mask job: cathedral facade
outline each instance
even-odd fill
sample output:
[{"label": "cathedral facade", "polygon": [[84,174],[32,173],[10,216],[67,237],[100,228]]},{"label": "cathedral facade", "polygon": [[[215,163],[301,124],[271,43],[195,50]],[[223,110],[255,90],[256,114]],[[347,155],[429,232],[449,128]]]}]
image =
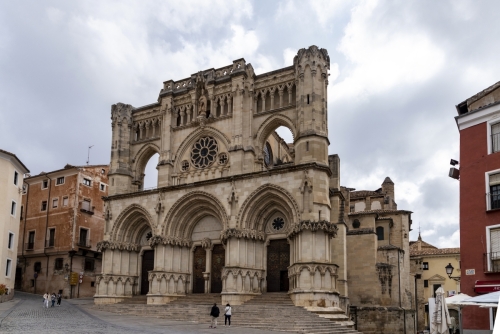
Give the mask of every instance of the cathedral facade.
[{"label": "cathedral facade", "polygon": [[[137,108],[121,103],[112,106],[112,146],[108,195],[106,199],[104,240],[98,244],[103,256],[102,274],[96,281],[95,303],[115,303],[139,294],[146,294],[148,304],[163,304],[191,293],[221,293],[222,303],[241,304],[259,294],[277,291],[288,292],[294,304],[309,307],[338,307],[349,312],[348,275],[360,276],[358,283],[360,291],[378,287],[374,297],[360,296],[360,304],[385,306],[389,304],[409,308],[408,298],[404,297],[405,307],[397,296],[388,292],[398,286],[411,292],[409,277],[396,279],[395,264],[406,256],[393,248],[404,250],[403,234],[410,228],[409,212],[400,212],[392,206],[394,198],[382,193],[354,195],[353,200],[366,203],[350,207],[351,189],[340,186],[340,161],[337,155],[328,156],[327,86],[330,60],[326,50],[312,46],[298,51],[291,66],[259,75],[255,74],[252,65],[240,59],[225,67],[201,71],[181,80],[164,82],[156,103]],[[144,170],[149,159],[157,152],[160,156],[158,166],[158,188],[144,189]],[[377,224],[386,227],[387,238],[396,231],[391,214],[399,216],[397,246],[379,245],[376,233]],[[274,131],[280,127],[287,127],[293,135],[293,143],[287,143]],[[361,262],[349,273],[347,265],[351,248],[354,263]],[[361,273],[368,264],[362,259],[367,256],[372,263],[366,277]],[[380,262],[388,262],[390,257],[394,263],[383,266]],[[358,251],[367,246],[370,253]],[[397,251],[397,258],[386,255]],[[379,254],[379,246],[385,255]]]}]

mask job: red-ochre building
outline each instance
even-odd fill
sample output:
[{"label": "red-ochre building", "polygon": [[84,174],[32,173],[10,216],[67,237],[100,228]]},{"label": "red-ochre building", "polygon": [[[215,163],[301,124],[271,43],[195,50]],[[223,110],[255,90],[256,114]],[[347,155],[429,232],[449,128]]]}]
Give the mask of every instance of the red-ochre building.
[{"label": "red-ochre building", "polygon": [[[461,292],[472,296],[500,290],[500,81],[457,105],[458,116],[455,117],[460,134],[460,221],[461,273]],[[480,308],[475,306],[471,306],[463,308],[463,323],[464,333],[491,333],[494,317],[491,309]]]}]

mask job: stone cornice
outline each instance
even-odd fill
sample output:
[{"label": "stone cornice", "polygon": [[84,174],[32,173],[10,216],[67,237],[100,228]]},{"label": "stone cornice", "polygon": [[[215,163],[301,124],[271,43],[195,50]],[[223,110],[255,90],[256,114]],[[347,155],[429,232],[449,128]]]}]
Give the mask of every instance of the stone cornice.
[{"label": "stone cornice", "polygon": [[101,241],[97,243],[97,250],[99,251],[103,251],[107,249],[114,250],[123,250],[139,252],[141,248],[141,245],[133,243],[121,242],[108,241],[104,240],[106,241]]},{"label": "stone cornice", "polygon": [[245,229],[230,228],[221,232],[221,239],[223,243],[226,243],[228,239],[233,238],[241,239],[245,239],[261,241],[265,241],[265,233],[261,231],[260,231]]},{"label": "stone cornice", "polygon": [[157,246],[158,245],[168,245],[184,247],[191,247],[192,242],[190,240],[182,238],[177,237],[173,237],[167,236],[167,237],[156,235],[152,237],[151,237],[149,241],[149,245],[153,248]]},{"label": "stone cornice", "polygon": [[338,228],[336,225],[325,220],[317,221],[313,221],[305,220],[299,222],[292,226],[290,230],[287,235],[287,238],[292,239],[297,235],[305,230],[310,230],[311,232],[322,231],[327,234],[332,238],[337,235]]}]

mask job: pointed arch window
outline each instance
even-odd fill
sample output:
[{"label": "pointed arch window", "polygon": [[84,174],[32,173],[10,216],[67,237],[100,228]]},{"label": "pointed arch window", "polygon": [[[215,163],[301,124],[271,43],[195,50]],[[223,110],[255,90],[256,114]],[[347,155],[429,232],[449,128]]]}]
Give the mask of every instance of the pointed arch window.
[{"label": "pointed arch window", "polygon": [[266,142],[266,144],[264,147],[263,153],[264,155],[264,162],[266,167],[268,167],[272,165],[273,160],[272,149],[270,144],[268,143],[270,142]]}]

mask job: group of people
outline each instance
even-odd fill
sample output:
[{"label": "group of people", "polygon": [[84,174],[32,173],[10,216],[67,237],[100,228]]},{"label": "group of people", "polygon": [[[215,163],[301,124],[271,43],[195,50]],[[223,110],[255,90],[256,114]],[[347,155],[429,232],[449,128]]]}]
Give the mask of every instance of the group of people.
[{"label": "group of people", "polygon": [[[217,319],[220,315],[220,311],[215,302],[211,310],[210,314],[211,318],[211,324],[208,328],[216,328],[217,326]],[[229,328],[231,325],[231,321],[232,309],[229,303],[227,303],[224,311],[225,321],[225,326],[229,325]]]},{"label": "group of people", "polygon": [[56,299],[57,301],[57,306],[60,306],[62,297],[61,293],[59,293],[56,295],[55,293],[49,294],[48,292],[44,294],[43,299],[44,307],[48,308],[49,306],[49,302],[51,302],[51,307],[54,307],[55,305]]}]

